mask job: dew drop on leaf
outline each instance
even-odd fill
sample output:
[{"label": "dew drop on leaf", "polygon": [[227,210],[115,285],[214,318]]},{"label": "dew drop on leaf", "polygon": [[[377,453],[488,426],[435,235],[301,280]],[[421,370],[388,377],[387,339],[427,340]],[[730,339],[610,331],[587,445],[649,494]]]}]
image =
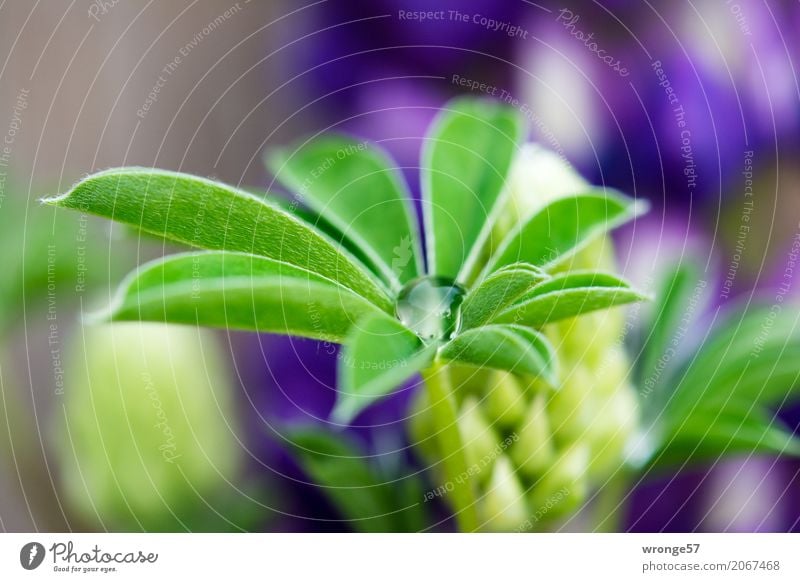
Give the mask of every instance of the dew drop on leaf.
[{"label": "dew drop on leaf", "polygon": [[460,321],[460,311],[466,290],[451,280],[443,277],[425,276],[411,281],[400,291],[396,306],[396,315],[401,322],[425,341],[440,339],[450,339],[458,329]]}]

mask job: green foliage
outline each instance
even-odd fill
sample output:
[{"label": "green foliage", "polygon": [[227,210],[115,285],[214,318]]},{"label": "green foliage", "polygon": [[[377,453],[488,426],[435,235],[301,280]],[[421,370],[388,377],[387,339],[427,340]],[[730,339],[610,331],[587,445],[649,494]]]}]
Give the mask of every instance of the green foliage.
[{"label": "green foliage", "polygon": [[363,454],[358,447],[341,434],[334,434],[316,427],[302,427],[288,432],[286,436],[305,472],[320,487],[352,529],[361,532],[380,532],[421,531],[425,525],[418,507],[422,494],[419,479],[413,476],[383,477],[368,457]]},{"label": "green foliage", "polygon": [[708,459],[739,453],[800,454],[800,442],[775,415],[776,410],[797,396],[800,385],[800,334],[797,317],[777,316],[778,312],[789,306],[767,308],[762,306],[733,310],[725,320],[707,331],[692,327],[694,341],[682,351],[675,348],[673,338],[683,336],[687,330],[687,320],[699,299],[691,297],[702,285],[698,270],[692,263],[678,266],[664,278],[659,304],[648,327],[651,332],[645,344],[639,390],[645,426],[652,440],[650,462],[660,465],[694,459]]},{"label": "green foliage", "polygon": [[48,204],[79,210],[112,219],[179,243],[210,250],[240,251],[282,261],[311,271],[343,285],[385,309],[391,306],[387,295],[377,280],[350,255],[329,238],[280,208],[245,192],[210,180],[173,172],[136,168],[124,168],[105,171],[86,178],[64,195],[44,200]]},{"label": "green foliage", "polygon": [[[525,127],[518,111],[486,100],[458,99],[445,106],[427,135],[420,164],[427,266],[409,194],[392,161],[378,147],[341,136],[321,136],[267,157],[276,178],[306,205],[275,203],[214,181],[166,171],[137,168],[111,170],[87,177],[69,192],[44,202],[102,216],[202,251],[150,262],[127,278],[105,318],[194,324],[295,335],[344,343],[339,362],[339,393],[332,420],[348,424],[366,407],[421,372],[427,388],[430,446],[438,453],[436,470],[451,481],[471,469],[470,428],[493,422],[518,429],[527,438],[493,463],[481,485],[460,481],[449,495],[461,529],[478,529],[482,518],[505,530],[527,508],[545,503],[557,488],[568,487],[570,504],[585,498],[588,476],[619,461],[638,422],[627,356],[613,341],[623,333],[621,316],[585,315],[648,298],[614,274],[609,231],[646,211],[646,205],[605,188],[591,188],[566,164],[534,147],[519,149]],[[651,443],[647,458],[654,463],[739,452],[800,453],[797,440],[774,420],[774,411],[797,393],[800,338],[794,318],[758,310],[736,315],[682,352],[674,349],[676,334],[686,334],[686,314],[699,273],[683,266],[667,277],[656,304],[637,374],[640,413]],[[358,453],[338,436],[313,431],[295,435],[295,450],[304,467],[356,529],[374,531],[402,528],[390,516],[399,509],[393,492]],[[527,504],[518,503],[502,525],[480,511],[506,508],[524,485],[531,490]],[[452,371],[474,370],[478,388],[464,396],[451,388]],[[491,391],[485,386],[485,367],[504,379]],[[497,435],[485,430],[478,449],[489,450]],[[483,400],[474,407],[475,394],[482,389]],[[588,421],[597,408],[601,422]],[[524,466],[522,482],[513,471]],[[408,492],[419,485],[406,479]]]},{"label": "green foliage", "polygon": [[469,329],[486,324],[496,317],[506,308],[515,302],[519,297],[539,283],[549,278],[545,272],[538,268],[526,263],[514,263],[493,273],[480,282],[465,300],[462,310],[462,329]]},{"label": "green foliage", "polygon": [[[597,191],[553,201],[505,239],[485,276],[477,279],[464,300],[460,328],[457,317],[458,304],[415,307],[423,328],[441,331],[442,337],[419,336],[391,316],[401,285],[422,274],[420,242],[406,189],[388,157],[376,147],[341,136],[322,136],[291,149],[278,150],[267,158],[279,181],[295,192],[311,210],[274,203],[214,181],[171,172],[136,168],[109,170],[86,178],[64,195],[44,201],[54,206],[84,210],[205,251],[160,259],[140,268],[125,280],[112,306],[101,316],[114,321],[143,320],[213,326],[294,335],[345,343],[339,368],[339,398],[332,418],[346,424],[368,405],[397,388],[438,357],[448,361],[513,371],[552,380],[554,350],[537,330],[554,321],[642,299],[627,283],[608,274],[547,272],[559,258],[584,247],[587,242],[637,214],[641,207],[621,195]],[[483,100],[459,99],[448,104],[432,127],[423,152],[422,177],[430,277],[456,278],[468,274],[485,248],[495,218],[504,205],[505,180],[524,130],[520,115],[512,109]],[[453,317],[456,326],[427,323],[425,319]]]},{"label": "green foliage", "polygon": [[561,198],[551,202],[525,221],[521,222],[502,242],[498,251],[487,267],[488,271],[513,263],[524,262],[546,268],[559,263],[601,235],[629,221],[647,210],[646,204],[609,190],[597,189],[590,192]]},{"label": "green foliage", "polygon": [[105,235],[106,225],[84,219],[75,221],[75,215],[53,208],[42,208],[19,192],[10,191],[0,202],[0,246],[3,250],[3,274],[0,278],[0,331],[19,322],[25,316],[36,318],[42,306],[47,305],[48,293],[57,294],[59,308],[78,303],[78,297],[112,278],[120,276],[134,264],[121,248],[115,247],[115,261],[109,264],[107,258],[110,242]]},{"label": "green foliage", "polygon": [[549,341],[541,334],[529,328],[511,324],[497,324],[483,326],[463,333],[444,346],[441,353],[442,359],[529,375],[542,378],[554,384],[554,373],[555,357],[554,350]]},{"label": "green foliage", "polygon": [[302,198],[313,211],[323,216],[347,238],[353,241],[360,250],[376,267],[377,274],[394,288],[420,274],[422,267],[417,231],[406,186],[386,155],[374,145],[337,135],[325,135],[292,149],[278,150],[268,157],[268,165],[279,181]]},{"label": "green foliage", "polygon": [[393,391],[399,385],[429,365],[435,354],[435,346],[424,347],[420,339],[396,320],[385,316],[374,316],[360,322],[350,334],[341,353],[341,359],[338,371],[339,399],[333,413],[334,420],[344,424],[348,423],[364,408],[381,397]]},{"label": "green foliage", "polygon": [[101,317],[115,321],[143,320],[201,325],[295,335],[336,342],[341,342],[355,323],[365,316],[382,313],[379,308],[348,289],[312,272],[283,262],[243,253],[210,251],[201,253],[181,254],[155,261],[143,266],[124,281],[115,301]]},{"label": "green foliage", "polygon": [[549,323],[595,311],[644,300],[646,296],[632,288],[626,281],[610,274],[594,272],[573,271],[565,274],[559,274],[535,286],[520,297],[494,319],[498,322],[520,323],[533,327],[539,327]]},{"label": "green foliage", "polygon": [[468,273],[490,231],[495,210],[502,204],[501,196],[510,167],[523,133],[523,122],[518,112],[506,106],[485,100],[457,99],[447,104],[435,121],[426,139],[422,154],[421,177],[424,201],[425,228],[429,270],[431,274],[460,280]]}]

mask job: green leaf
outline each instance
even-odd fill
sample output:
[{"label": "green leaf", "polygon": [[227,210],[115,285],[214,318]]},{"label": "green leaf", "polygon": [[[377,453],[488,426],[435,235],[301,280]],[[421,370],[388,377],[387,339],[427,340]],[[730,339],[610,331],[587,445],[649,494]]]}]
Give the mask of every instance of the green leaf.
[{"label": "green leaf", "polygon": [[704,399],[683,419],[674,419],[676,423],[665,436],[664,446],[653,459],[653,465],[684,463],[688,460],[715,460],[726,455],[755,453],[800,455],[800,441],[773,415],[768,413],[755,403],[740,399]]},{"label": "green leaf", "polygon": [[140,168],[120,168],[97,173],[79,182],[69,193],[43,201],[49,204],[96,214],[187,245],[213,250],[239,251],[271,258],[309,270],[344,285],[387,311],[391,310],[391,303],[380,283],[349,254],[327,237],[285,211],[242,191],[214,181],[180,173]]},{"label": "green leaf", "polygon": [[410,206],[410,195],[402,178],[387,155],[375,145],[338,135],[326,135],[305,143],[296,149],[279,150],[268,156],[268,166],[284,186],[298,194],[312,210],[324,217],[345,236],[354,242],[376,267],[379,275],[395,289],[422,272],[421,257],[416,221]]},{"label": "green leaf", "polygon": [[645,212],[648,204],[605,189],[599,188],[586,193],[558,199],[550,203],[525,221],[519,224],[514,231],[505,237],[497,252],[486,268],[486,273],[511,263],[525,262],[544,268],[557,264],[568,256],[583,248],[594,239]]},{"label": "green leaf", "polygon": [[467,331],[461,334],[444,346],[441,353],[443,359],[469,364],[480,367],[487,367],[522,374],[528,374],[542,378],[551,384],[555,384],[555,367],[556,357],[555,352],[549,341],[542,334],[522,326],[510,324],[488,325]]},{"label": "green leaf", "polygon": [[353,529],[364,533],[396,531],[397,514],[407,508],[398,507],[393,497],[392,483],[382,480],[376,473],[364,455],[340,433],[335,435],[320,429],[310,427],[291,431],[287,436],[296,457],[305,472],[325,493]]},{"label": "green leaf", "polygon": [[384,315],[377,315],[359,322],[353,329],[345,342],[340,361],[338,373],[338,399],[332,415],[334,422],[347,424],[368,406],[393,391],[431,362],[436,352],[436,344],[424,346],[419,338],[396,320]]},{"label": "green leaf", "polygon": [[311,272],[279,261],[242,253],[209,251],[183,254],[154,261],[141,267],[124,281],[106,316],[113,321],[143,320],[201,325],[295,335],[341,343],[355,322],[364,317],[382,313],[378,308],[346,288]]},{"label": "green leaf", "polygon": [[461,329],[471,329],[485,324],[514,302],[523,294],[539,283],[549,278],[547,274],[537,268],[525,263],[514,263],[491,274],[477,285],[467,296],[462,307]]},{"label": "green leaf", "polygon": [[490,101],[463,98],[450,101],[439,115],[427,137],[422,153],[421,172],[424,217],[429,270],[431,274],[461,281],[468,275],[488,235],[497,212],[502,206],[501,195],[504,191],[505,180],[523,134],[524,123],[516,110]]},{"label": "green leaf", "polygon": [[651,420],[662,411],[667,400],[671,395],[675,385],[665,381],[670,373],[660,368],[672,361],[683,334],[679,335],[682,326],[687,329],[699,310],[699,297],[693,298],[701,284],[705,288],[705,282],[700,280],[697,265],[687,261],[675,266],[664,278],[656,303],[653,307],[650,321],[643,326],[647,336],[641,349],[641,364],[638,372],[640,391],[647,398],[640,398],[645,421]]},{"label": "green leaf", "polygon": [[515,303],[503,311],[494,321],[505,323],[519,323],[533,327],[539,327],[545,324],[597,310],[609,308],[646,299],[645,295],[634,289],[625,281],[612,275],[604,273],[576,271],[558,275],[536,286],[524,295]]},{"label": "green leaf", "polygon": [[800,323],[796,310],[789,316],[777,313],[773,316],[767,308],[751,309],[749,313],[734,317],[712,334],[711,338],[696,352],[692,360],[677,380],[678,387],[670,405],[677,417],[683,410],[690,407],[700,398],[717,398],[723,395],[730,395],[766,406],[779,406],[795,397],[800,389]]},{"label": "green leaf", "polygon": [[711,333],[710,338],[694,351],[688,364],[675,363],[668,372],[667,383],[677,386],[669,398],[665,398],[656,432],[663,450],[653,461],[659,464],[676,461],[673,451],[676,446],[697,446],[699,456],[710,458],[736,453],[800,454],[800,444],[770,411],[796,398],[800,383],[800,333],[797,316],[781,317],[767,308],[752,308],[748,313],[737,311]]}]

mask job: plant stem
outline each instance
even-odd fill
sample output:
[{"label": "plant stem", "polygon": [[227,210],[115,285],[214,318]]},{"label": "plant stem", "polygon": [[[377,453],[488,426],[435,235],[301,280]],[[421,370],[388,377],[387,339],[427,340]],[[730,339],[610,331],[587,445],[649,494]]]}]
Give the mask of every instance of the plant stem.
[{"label": "plant stem", "polygon": [[612,476],[598,494],[593,512],[595,527],[594,532],[619,533],[624,526],[625,520],[625,499],[630,489],[629,472],[621,467],[616,475]]},{"label": "plant stem", "polygon": [[459,530],[463,532],[470,532],[478,530],[478,520],[474,494],[467,476],[468,465],[457,421],[457,413],[452,393],[449,370],[437,359],[422,375],[427,387],[431,414],[434,420],[437,442],[443,457],[442,461],[445,479],[454,486],[449,495]]}]

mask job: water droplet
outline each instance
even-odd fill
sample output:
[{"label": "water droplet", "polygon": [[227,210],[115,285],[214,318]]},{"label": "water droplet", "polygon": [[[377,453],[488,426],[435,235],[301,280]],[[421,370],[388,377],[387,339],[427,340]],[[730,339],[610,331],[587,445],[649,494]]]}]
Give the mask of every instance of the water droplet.
[{"label": "water droplet", "polygon": [[458,329],[460,321],[460,309],[465,293],[464,288],[447,278],[431,276],[425,276],[411,281],[403,288],[398,297],[396,308],[396,313],[399,320],[422,339],[428,341],[439,339],[449,339]]}]

